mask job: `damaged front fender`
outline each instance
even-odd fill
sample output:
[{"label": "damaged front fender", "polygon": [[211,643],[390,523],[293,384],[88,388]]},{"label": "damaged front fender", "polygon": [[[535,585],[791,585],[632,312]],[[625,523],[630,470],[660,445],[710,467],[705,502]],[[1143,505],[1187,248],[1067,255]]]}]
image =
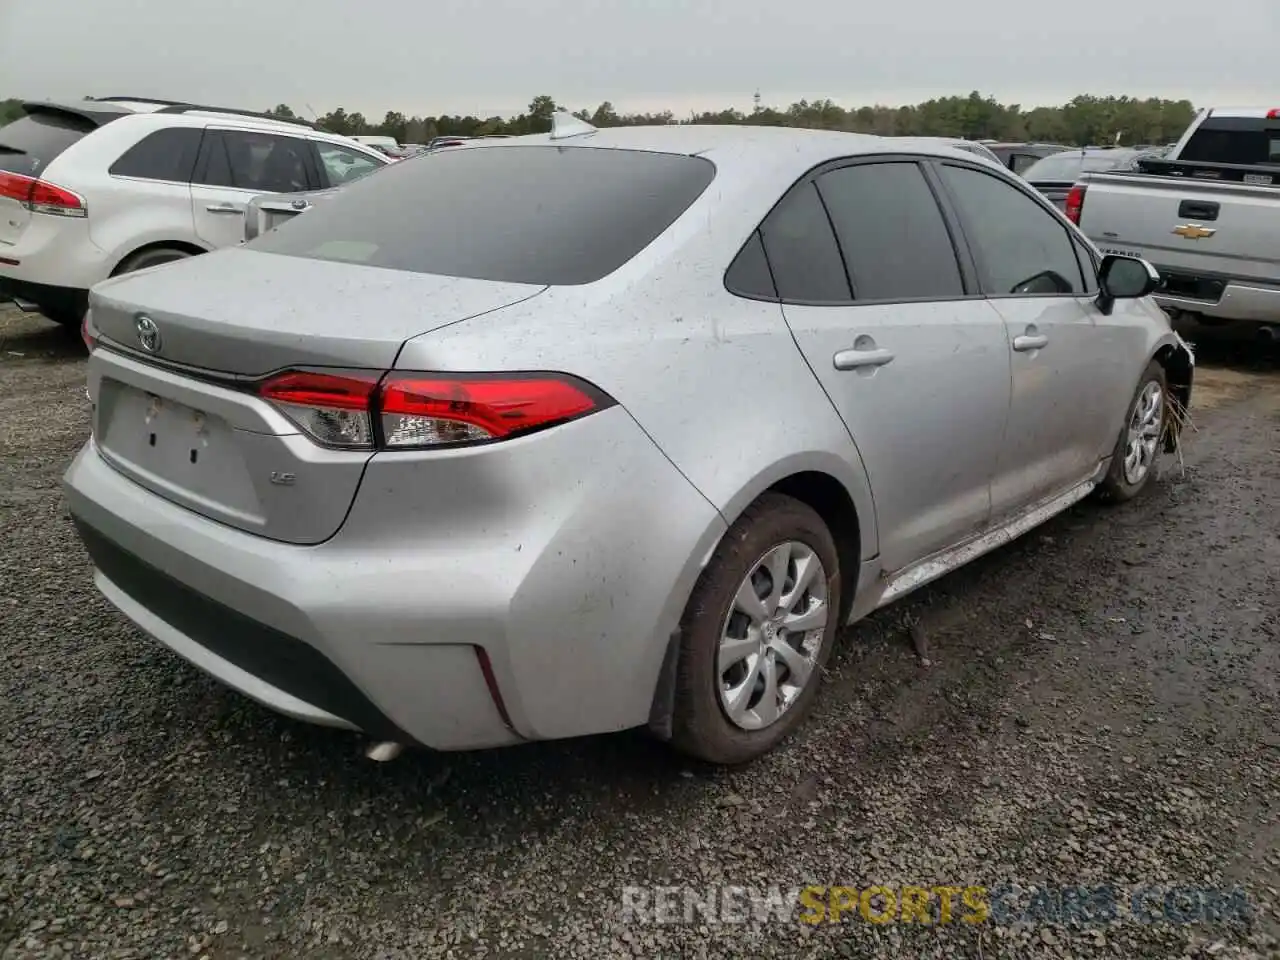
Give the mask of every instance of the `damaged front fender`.
[{"label": "damaged front fender", "polygon": [[1170,454],[1178,449],[1182,431],[1189,422],[1189,415],[1195,366],[1194,349],[1175,331],[1171,331],[1168,340],[1157,350],[1154,358],[1165,370],[1169,399],[1169,412],[1164,433],[1163,449]]}]

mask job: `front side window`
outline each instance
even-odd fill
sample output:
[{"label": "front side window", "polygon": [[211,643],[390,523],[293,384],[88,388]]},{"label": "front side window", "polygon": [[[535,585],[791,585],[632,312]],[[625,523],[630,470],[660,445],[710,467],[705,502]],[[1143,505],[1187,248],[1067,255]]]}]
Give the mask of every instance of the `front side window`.
[{"label": "front side window", "polygon": [[1079,295],[1084,292],[1082,276],[1071,236],[1066,226],[1045,208],[1011,184],[989,174],[949,164],[942,164],[940,171],[964,220],[965,233],[979,263],[986,292],[991,295]]},{"label": "front side window", "polygon": [[198,181],[204,184],[265,193],[287,193],[307,190],[313,186],[308,175],[308,142],[298,138],[253,131],[223,130],[209,130],[206,135],[207,157]]},{"label": "front side window", "polygon": [[330,186],[338,186],[355,180],[386,165],[377,161],[365,154],[330,143],[318,142],[317,147],[322,166]]},{"label": "front side window", "polygon": [[962,297],[964,290],[955,250],[935,196],[918,165],[913,162],[862,163],[822,173],[817,182],[844,257],[855,300],[894,300]]}]

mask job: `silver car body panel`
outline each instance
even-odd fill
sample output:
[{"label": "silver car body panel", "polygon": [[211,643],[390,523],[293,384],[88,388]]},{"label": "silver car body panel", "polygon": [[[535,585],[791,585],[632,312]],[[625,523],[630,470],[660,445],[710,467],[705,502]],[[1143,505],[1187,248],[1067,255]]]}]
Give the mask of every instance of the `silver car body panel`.
[{"label": "silver car body panel", "polygon": [[[728,526],[766,489],[800,473],[835,479],[857,510],[857,569],[845,571],[853,589],[851,620],[1003,542],[1078,499],[1105,466],[1140,371],[1161,346],[1177,342],[1157,308],[1142,301],[1119,301],[1110,315],[1074,298],[988,299],[818,308],[743,299],[724,289],[724,270],[779,196],[803,173],[832,158],[904,151],[903,141],[832,132],[692,126],[612,129],[561,144],[699,154],[716,164],[716,179],[668,229],[620,268],[594,283],[548,287],[449,278],[234,249],[109,281],[93,291],[90,332],[102,338],[88,365],[96,430],[65,476],[72,513],[91,533],[194,594],[305,645],[336,666],[400,731],[432,747],[455,749],[616,730],[648,722],[669,645],[694,584]],[[617,401],[615,406],[544,431],[495,444],[409,453],[327,451],[310,444],[278,411],[234,382],[212,382],[204,370],[244,379],[289,365],[467,372],[557,370],[585,379]],[[225,479],[180,482],[181,456],[147,472],[146,407],[134,395],[119,426],[112,416],[116,383],[219,419]],[[240,670],[226,657],[189,655],[198,638],[148,618],[150,609],[100,567],[102,590],[144,629],[231,685],[284,712],[325,723],[351,719]],[[867,343],[895,353],[895,363],[873,370],[834,370],[831,356]],[[134,325],[145,310],[166,338],[161,361],[144,356]],[[1046,350],[1011,354],[1010,344],[1030,323],[1051,328]],[[468,144],[456,150],[493,150],[548,141],[545,136]],[[968,152],[923,143],[913,153],[973,162]],[[272,472],[292,473],[297,483],[267,491]]]}]

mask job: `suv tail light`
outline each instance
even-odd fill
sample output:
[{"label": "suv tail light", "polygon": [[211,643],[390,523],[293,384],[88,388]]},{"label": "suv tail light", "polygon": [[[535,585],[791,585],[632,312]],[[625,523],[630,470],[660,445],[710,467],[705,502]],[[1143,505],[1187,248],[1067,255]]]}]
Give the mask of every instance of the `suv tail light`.
[{"label": "suv tail light", "polygon": [[1064,209],[1065,215],[1070,221],[1079,226],[1087,188],[1086,184],[1077,184],[1072,186],[1065,200]]},{"label": "suv tail light", "polygon": [[70,191],[39,179],[0,170],[0,196],[17,201],[30,212],[73,217],[84,217],[88,214],[83,198]]},{"label": "suv tail light", "polygon": [[1268,111],[1265,118],[1271,120],[1276,119],[1280,119],[1280,108],[1273,108]]},{"label": "suv tail light", "polygon": [[259,392],[320,445],[348,449],[411,450],[499,441],[565,422],[614,405],[614,400],[584,381],[562,374],[454,374],[345,372],[341,374],[289,370],[262,382]]},{"label": "suv tail light", "polygon": [[92,352],[95,345],[95,340],[90,331],[89,324],[89,312],[86,310],[81,326],[81,336],[88,352]]}]

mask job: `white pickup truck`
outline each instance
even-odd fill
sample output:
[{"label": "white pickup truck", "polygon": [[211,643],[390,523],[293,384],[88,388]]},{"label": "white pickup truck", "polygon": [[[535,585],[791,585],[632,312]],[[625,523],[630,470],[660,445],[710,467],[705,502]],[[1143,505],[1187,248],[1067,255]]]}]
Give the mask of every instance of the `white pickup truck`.
[{"label": "white pickup truck", "polygon": [[1162,158],[1142,158],[1134,171],[1084,174],[1071,190],[1064,211],[1103,252],[1142,257],[1154,265],[1163,279],[1154,297],[1175,321],[1187,320],[1207,325],[1245,324],[1267,341],[1280,340],[1280,108],[1213,108],[1202,110],[1172,150]]}]

